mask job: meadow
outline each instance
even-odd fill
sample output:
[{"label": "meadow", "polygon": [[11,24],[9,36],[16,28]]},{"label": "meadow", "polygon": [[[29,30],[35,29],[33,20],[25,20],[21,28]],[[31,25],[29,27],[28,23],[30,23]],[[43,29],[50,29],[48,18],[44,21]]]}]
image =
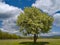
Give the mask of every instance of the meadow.
[{"label": "meadow", "polygon": [[11,39],[12,40],[7,39],[9,40],[0,40],[0,45],[60,45],[60,39],[38,39],[36,44],[34,44],[32,39],[13,39],[15,40]]}]

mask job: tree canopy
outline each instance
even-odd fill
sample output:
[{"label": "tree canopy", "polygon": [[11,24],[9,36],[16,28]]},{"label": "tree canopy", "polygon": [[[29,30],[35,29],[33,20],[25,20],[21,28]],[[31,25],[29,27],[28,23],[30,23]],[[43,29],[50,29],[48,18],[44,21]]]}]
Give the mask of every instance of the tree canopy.
[{"label": "tree canopy", "polygon": [[24,13],[21,13],[18,17],[17,21],[17,25],[20,27],[20,31],[21,31],[26,34],[34,34],[45,33],[49,31],[52,27],[53,21],[54,20],[53,17],[50,16],[46,13],[45,13],[38,9],[34,7],[27,7],[24,9]]}]

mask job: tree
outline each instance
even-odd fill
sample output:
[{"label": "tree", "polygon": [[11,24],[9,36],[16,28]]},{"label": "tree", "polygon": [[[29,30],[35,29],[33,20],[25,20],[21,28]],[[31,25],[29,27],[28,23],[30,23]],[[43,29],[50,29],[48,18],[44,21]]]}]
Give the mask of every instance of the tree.
[{"label": "tree", "polygon": [[7,32],[4,32],[0,30],[0,39],[20,39],[21,37],[15,34],[11,34]]},{"label": "tree", "polygon": [[35,44],[38,37],[38,34],[42,33],[46,33],[50,31],[49,30],[52,28],[53,20],[54,20],[53,17],[49,16],[48,14],[41,11],[35,7],[27,7],[24,9],[24,13],[21,13],[18,17],[17,21],[17,25],[20,27],[20,31],[24,33],[22,34],[33,34],[34,36],[34,42]]}]

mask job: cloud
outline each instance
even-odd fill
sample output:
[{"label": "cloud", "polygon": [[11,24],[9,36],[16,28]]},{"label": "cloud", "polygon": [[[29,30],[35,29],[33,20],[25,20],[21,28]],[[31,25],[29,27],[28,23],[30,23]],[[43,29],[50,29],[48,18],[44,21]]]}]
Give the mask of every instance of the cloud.
[{"label": "cloud", "polygon": [[2,20],[15,16],[19,14],[22,10],[16,7],[12,6],[9,5],[4,3],[0,3],[0,20]]},{"label": "cloud", "polygon": [[2,28],[5,30],[10,31],[8,32],[12,31],[10,32],[17,31],[19,30],[18,26],[16,26],[16,20],[14,16],[13,18],[9,18],[9,19],[3,21],[2,26],[3,24]]},{"label": "cloud", "polygon": [[1,3],[3,0],[0,0]]},{"label": "cloud", "polygon": [[19,32],[18,29],[19,31],[19,27],[17,26],[16,25],[16,20],[18,15],[22,12],[23,12],[23,10],[17,7],[12,6],[7,4],[4,2],[0,2],[0,19],[2,22],[2,29],[1,27],[2,31],[11,32],[9,33],[14,33]]},{"label": "cloud", "polygon": [[54,16],[54,25],[59,26],[60,26],[60,13],[55,13],[57,14],[54,14],[53,18]]},{"label": "cloud", "polygon": [[51,32],[47,33],[44,34],[42,33],[41,32],[40,36],[49,36],[60,35],[60,32]]},{"label": "cloud", "polygon": [[[59,18],[57,14],[55,13],[60,10],[60,0],[36,0],[36,2],[31,5],[34,6],[38,8],[47,13],[50,15],[52,15],[55,19],[54,23],[55,22],[54,26],[55,25],[59,24],[60,27],[60,21],[56,22],[58,19],[59,21]],[[56,15],[55,16],[55,14],[56,14]],[[59,23],[58,24],[58,22],[59,22]]]}]

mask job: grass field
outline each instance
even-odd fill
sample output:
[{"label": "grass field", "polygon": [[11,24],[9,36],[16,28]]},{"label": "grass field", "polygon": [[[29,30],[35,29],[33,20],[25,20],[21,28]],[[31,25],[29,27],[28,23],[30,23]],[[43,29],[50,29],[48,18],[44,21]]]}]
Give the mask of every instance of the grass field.
[{"label": "grass field", "polygon": [[[34,40],[26,39],[19,39],[17,40],[0,40],[0,45],[34,45],[33,41]],[[60,39],[38,39],[36,44],[35,45],[60,45]]]}]

